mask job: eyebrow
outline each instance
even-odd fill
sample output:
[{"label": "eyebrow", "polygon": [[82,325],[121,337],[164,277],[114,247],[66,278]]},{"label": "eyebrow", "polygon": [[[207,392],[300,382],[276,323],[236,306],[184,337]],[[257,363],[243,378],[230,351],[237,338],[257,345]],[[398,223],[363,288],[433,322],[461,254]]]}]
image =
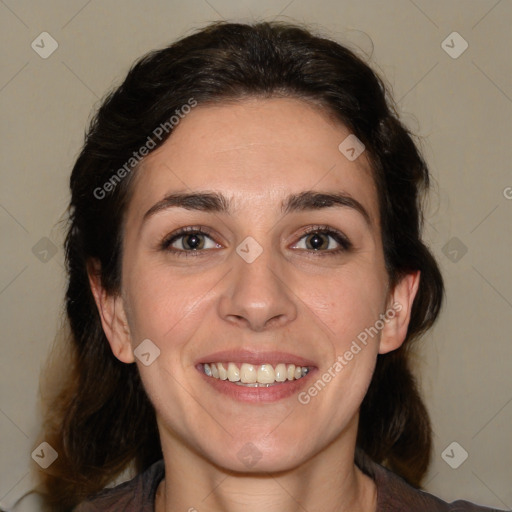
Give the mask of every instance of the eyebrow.
[{"label": "eyebrow", "polygon": [[[362,204],[348,194],[342,192],[334,193],[306,191],[290,195],[280,204],[283,215],[300,211],[311,211],[334,207],[346,207],[354,210],[361,214],[370,228],[372,227],[371,217]],[[230,214],[232,204],[231,200],[220,193],[214,192],[197,192],[193,193],[171,193],[154,205],[144,214],[143,222],[156,213],[173,207],[206,212],[225,213]]]}]

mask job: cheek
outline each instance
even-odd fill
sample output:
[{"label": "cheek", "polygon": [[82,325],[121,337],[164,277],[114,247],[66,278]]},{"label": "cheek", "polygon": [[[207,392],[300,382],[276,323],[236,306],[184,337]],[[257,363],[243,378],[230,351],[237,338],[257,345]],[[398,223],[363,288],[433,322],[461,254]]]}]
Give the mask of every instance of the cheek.
[{"label": "cheek", "polygon": [[[180,275],[161,265],[152,266],[141,265],[137,268],[133,267],[128,271],[130,276],[126,281],[126,288],[130,306],[130,325],[134,342],[142,337],[163,341],[170,339],[188,338],[187,331],[194,330],[207,302],[207,291],[213,287],[215,280],[203,275],[195,274]],[[180,336],[175,335],[180,332]]]},{"label": "cheek", "polygon": [[298,294],[306,305],[305,312],[311,313],[311,319],[322,329],[315,332],[322,338],[320,343],[329,343],[329,353],[324,366],[313,383],[299,398],[299,403],[312,407],[332,420],[332,425],[338,425],[346,419],[347,412],[354,413],[363,399],[372,377],[379,348],[380,330],[374,328],[384,308],[386,291],[386,281],[383,275],[369,267],[342,269],[328,278],[307,280]]},{"label": "cheek", "polygon": [[366,329],[374,325],[383,311],[386,296],[386,281],[373,270],[346,269],[326,278],[306,283],[300,295],[311,312],[321,321],[332,338],[337,352],[342,349]]}]

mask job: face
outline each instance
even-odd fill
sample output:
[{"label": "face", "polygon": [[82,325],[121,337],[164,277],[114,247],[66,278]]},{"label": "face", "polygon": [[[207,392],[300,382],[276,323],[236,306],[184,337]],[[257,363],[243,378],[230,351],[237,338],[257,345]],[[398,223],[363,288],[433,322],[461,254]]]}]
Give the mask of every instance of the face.
[{"label": "face", "polygon": [[[219,466],[240,471],[276,471],[290,469],[314,457],[335,440],[355,445],[358,410],[370,382],[377,354],[398,347],[405,335],[407,303],[411,301],[411,284],[389,291],[379,224],[377,191],[364,153],[352,162],[337,148],[350,132],[314,107],[294,99],[254,99],[232,104],[199,106],[184,118],[166,143],[147,157],[134,180],[134,192],[126,214],[121,295],[114,299],[113,317],[103,321],[114,353],[121,361],[138,364],[143,384],[156,410],[163,445],[188,450]],[[132,354],[145,339],[143,362]]]}]

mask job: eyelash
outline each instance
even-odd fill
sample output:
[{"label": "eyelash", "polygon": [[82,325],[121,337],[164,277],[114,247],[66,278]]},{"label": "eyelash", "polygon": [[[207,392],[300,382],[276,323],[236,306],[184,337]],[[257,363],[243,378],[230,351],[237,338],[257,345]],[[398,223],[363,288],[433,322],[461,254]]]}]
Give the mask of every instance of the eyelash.
[{"label": "eyelash", "polygon": [[[170,252],[179,257],[196,257],[201,256],[211,249],[195,250],[170,249],[171,245],[182,237],[186,235],[200,234],[208,237],[214,242],[209,229],[203,226],[190,226],[182,228],[166,237],[160,244],[160,250]],[[328,235],[334,239],[339,245],[337,249],[321,251],[311,249],[306,251],[322,257],[329,256],[335,256],[343,252],[349,251],[354,247],[349,239],[341,232],[331,227],[323,225],[316,225],[308,228],[304,231],[299,239],[299,241],[311,234],[321,234]]]},{"label": "eyelash", "polygon": [[308,250],[308,252],[323,256],[332,256],[340,254],[340,253],[350,251],[353,247],[353,246],[349,239],[340,231],[328,226],[322,225],[315,225],[308,228],[304,231],[299,239],[300,240],[311,234],[323,234],[328,235],[334,239],[338,243],[340,247],[336,249],[323,251],[312,250]]}]

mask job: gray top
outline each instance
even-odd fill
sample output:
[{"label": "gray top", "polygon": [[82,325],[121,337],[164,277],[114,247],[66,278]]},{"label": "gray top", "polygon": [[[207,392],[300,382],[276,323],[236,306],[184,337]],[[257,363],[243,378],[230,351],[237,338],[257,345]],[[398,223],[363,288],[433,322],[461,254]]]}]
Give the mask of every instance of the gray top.
[{"label": "gray top", "polygon": [[[375,481],[377,488],[377,512],[499,512],[498,509],[492,509],[475,505],[465,501],[457,501],[449,504],[432,495],[412,487],[401,478],[387,469],[367,459],[361,469]],[[110,489],[105,489],[89,500],[78,505],[72,512],[154,512],[154,505],[157,488],[164,475],[164,461],[160,460],[152,465],[144,472],[129,481]]]}]

